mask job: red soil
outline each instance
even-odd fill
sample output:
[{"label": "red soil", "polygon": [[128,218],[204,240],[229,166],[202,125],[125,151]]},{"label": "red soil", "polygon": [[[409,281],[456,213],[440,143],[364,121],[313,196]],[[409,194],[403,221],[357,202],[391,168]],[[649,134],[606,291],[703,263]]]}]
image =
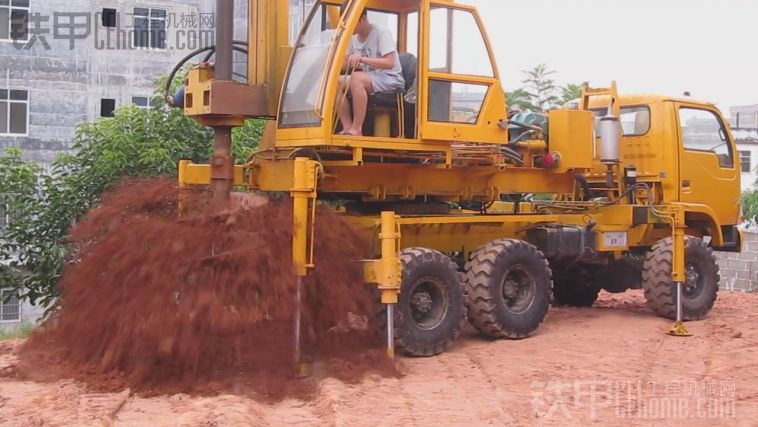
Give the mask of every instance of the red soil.
[{"label": "red soil", "polygon": [[3,374],[19,366],[18,341],[0,341],[0,425],[17,426],[273,426],[386,426],[390,425],[411,426],[645,426],[657,425],[691,427],[736,426],[755,426],[758,414],[758,295],[721,291],[713,311],[702,321],[686,323],[693,337],[682,338],[665,335],[672,322],[655,316],[646,306],[641,290],[620,294],[603,293],[594,308],[553,307],[536,335],[524,340],[489,340],[467,327],[452,349],[436,357],[402,359],[406,373],[402,378],[368,375],[360,382],[324,379],[306,399],[260,399],[258,395],[232,391],[216,395],[169,394],[145,397],[122,390],[106,393],[94,391],[78,381],[32,382]]},{"label": "red soil", "polygon": [[[192,211],[180,217],[177,210],[179,193],[174,184],[165,180],[127,182],[105,195],[101,204],[69,233],[78,259],[65,270],[61,283],[61,310],[23,346],[19,374],[31,379],[76,378],[97,389],[117,390],[126,387],[145,393],[218,391],[233,387],[273,397],[312,391],[313,381],[291,381],[293,368],[293,331],[296,279],[291,264],[291,206],[288,200],[267,202],[248,197],[234,209],[213,216],[207,213],[209,193],[196,190],[185,196]],[[360,266],[352,261],[366,254],[365,240],[337,215],[323,207],[317,216],[316,269],[306,278],[303,297],[303,325],[305,354],[315,363],[314,367],[324,366],[321,376],[334,376],[344,381],[359,381],[367,371],[395,372],[381,351],[381,338],[367,329],[351,327],[372,313],[375,302],[371,289],[362,285]]]}]

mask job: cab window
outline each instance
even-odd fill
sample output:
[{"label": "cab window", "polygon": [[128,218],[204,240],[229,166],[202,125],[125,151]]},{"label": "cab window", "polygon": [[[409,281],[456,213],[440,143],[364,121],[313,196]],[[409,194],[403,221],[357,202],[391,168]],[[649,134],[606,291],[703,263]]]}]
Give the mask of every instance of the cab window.
[{"label": "cab window", "polygon": [[336,20],[340,15],[339,6],[325,3],[318,3],[312,11],[296,43],[283,95],[279,125],[281,127],[299,127],[318,126],[321,122],[321,94],[323,78],[327,70],[329,52],[335,34]]},{"label": "cab window", "polygon": [[429,45],[429,71],[445,75],[431,77],[428,82],[428,114],[427,119],[431,122],[477,124],[491,84],[478,81],[472,81],[472,77],[483,78],[493,78],[495,74],[486,43],[475,15],[471,11],[446,7],[432,7],[430,14]]},{"label": "cab window", "polygon": [[722,122],[716,114],[707,110],[691,108],[679,108],[679,118],[684,149],[693,151],[710,152],[714,153],[719,159],[719,163],[722,168],[734,168],[734,159],[732,149],[727,132]]},{"label": "cab window", "polygon": [[430,59],[430,71],[453,74],[489,77],[494,77],[494,73],[486,43],[475,17],[470,11],[443,7],[436,7],[431,10],[430,47],[429,51]]},{"label": "cab window", "polygon": [[440,80],[429,80],[429,90],[432,95],[432,98],[438,100],[429,104],[429,121],[436,122],[446,122],[472,124],[477,124],[489,87],[488,85],[463,83]]},{"label": "cab window", "polygon": [[419,32],[419,16],[418,12],[412,12],[407,15],[406,19],[407,31],[408,36],[407,39],[407,46],[406,51],[418,58]]},{"label": "cab window", "polygon": [[[651,115],[649,106],[642,105],[640,106],[629,106],[620,108],[620,121],[622,128],[623,136],[627,137],[644,136],[649,132],[651,124]],[[601,118],[607,116],[607,108],[600,108],[598,109],[592,109],[595,115],[596,134],[600,134],[599,124]]]}]

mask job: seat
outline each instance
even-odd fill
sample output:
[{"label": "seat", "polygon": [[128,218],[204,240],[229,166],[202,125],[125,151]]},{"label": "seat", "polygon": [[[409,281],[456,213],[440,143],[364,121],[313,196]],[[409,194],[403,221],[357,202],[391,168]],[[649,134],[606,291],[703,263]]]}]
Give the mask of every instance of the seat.
[{"label": "seat", "polygon": [[391,137],[391,114],[395,112],[398,132],[399,137],[407,136],[405,107],[406,107],[405,95],[416,83],[418,64],[415,56],[408,53],[400,53],[399,58],[405,83],[405,87],[403,89],[391,92],[379,92],[369,96],[368,109],[374,118],[374,136],[381,137]]}]

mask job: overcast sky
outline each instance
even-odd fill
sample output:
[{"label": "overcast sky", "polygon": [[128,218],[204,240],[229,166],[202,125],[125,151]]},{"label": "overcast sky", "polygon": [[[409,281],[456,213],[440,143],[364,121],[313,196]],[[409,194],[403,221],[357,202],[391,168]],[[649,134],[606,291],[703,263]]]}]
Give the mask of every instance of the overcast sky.
[{"label": "overcast sky", "polygon": [[675,96],[689,90],[694,98],[714,102],[728,115],[729,106],[758,104],[758,0],[458,0],[476,6],[483,18],[494,47],[503,82],[507,91],[519,86],[524,75],[520,72],[542,62],[557,72],[555,78],[560,83],[589,81],[592,85],[603,86],[616,79],[621,93],[657,93]]}]

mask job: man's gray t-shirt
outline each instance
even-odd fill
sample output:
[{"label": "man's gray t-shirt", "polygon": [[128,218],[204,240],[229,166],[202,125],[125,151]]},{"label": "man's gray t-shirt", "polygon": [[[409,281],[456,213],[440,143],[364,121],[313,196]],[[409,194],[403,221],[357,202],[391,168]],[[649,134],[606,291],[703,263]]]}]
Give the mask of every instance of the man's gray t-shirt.
[{"label": "man's gray t-shirt", "polygon": [[389,30],[378,26],[373,25],[364,43],[360,40],[358,35],[353,35],[348,53],[351,54],[357,54],[369,58],[381,58],[392,53],[394,58],[394,67],[391,69],[376,69],[365,64],[363,66],[365,71],[374,74],[374,89],[378,92],[392,91],[403,88],[405,84],[402,73],[402,68],[396,46],[392,36]]}]

